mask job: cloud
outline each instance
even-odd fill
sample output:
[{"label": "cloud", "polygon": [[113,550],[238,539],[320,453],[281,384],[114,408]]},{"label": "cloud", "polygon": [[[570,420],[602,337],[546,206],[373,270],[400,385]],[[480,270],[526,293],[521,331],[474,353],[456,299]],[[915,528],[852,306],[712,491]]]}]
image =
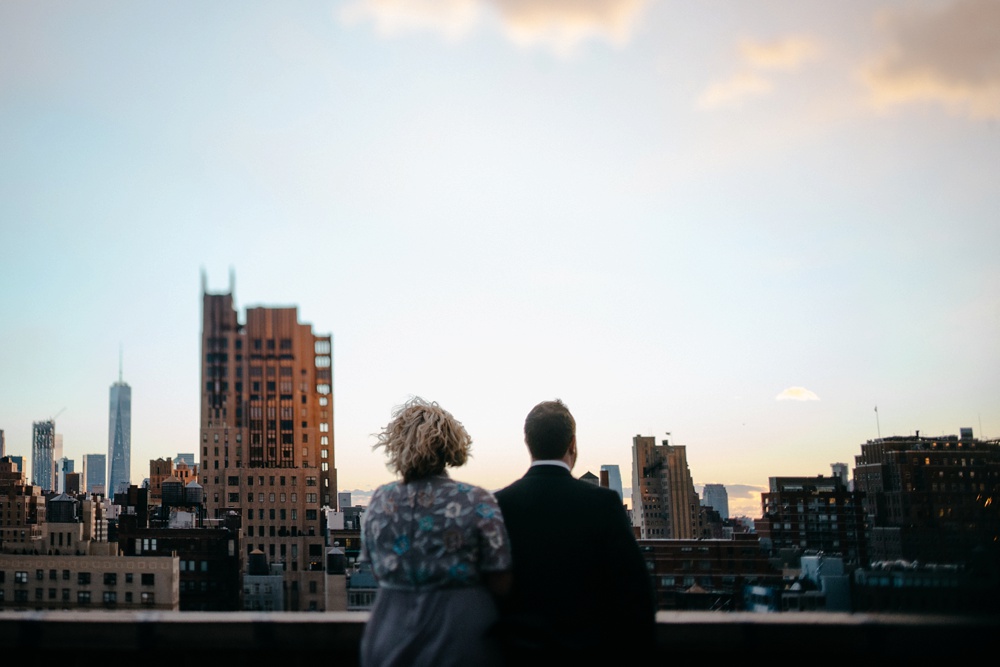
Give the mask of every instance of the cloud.
[{"label": "cloud", "polygon": [[560,55],[569,55],[582,42],[595,37],[618,45],[627,42],[638,17],[649,0],[357,0],[340,11],[340,18],[348,24],[371,20],[379,34],[390,37],[406,32],[428,29],[454,39],[468,34],[488,13],[497,18],[503,33],[515,44],[527,47],[541,45]]},{"label": "cloud", "polygon": [[762,69],[770,69],[793,70],[812,59],[819,53],[820,49],[815,39],[797,36],[792,36],[784,39],[768,42],[757,42],[749,40],[742,41],[739,48],[742,55],[747,64]]},{"label": "cloud", "polygon": [[516,43],[525,46],[539,44],[551,47],[556,53],[567,55],[580,43],[589,38],[600,38],[620,45],[628,41],[634,24],[647,0],[490,0],[504,23],[507,35]]},{"label": "cloud", "polygon": [[923,101],[941,103],[952,112],[976,118],[1000,118],[1000,3],[995,0],[959,0],[934,13],[902,12],[882,15],[883,26],[890,41],[886,49],[862,69],[862,77],[869,87],[876,107],[885,108],[893,105]]},{"label": "cloud", "polygon": [[457,38],[467,33],[477,21],[480,7],[480,0],[360,0],[342,8],[340,15],[341,20],[350,24],[358,23],[367,19],[372,21],[378,34],[388,37],[393,37],[403,33],[426,30],[440,33],[450,38]]},{"label": "cloud", "polygon": [[743,72],[728,80],[713,84],[706,89],[699,98],[699,105],[703,108],[714,108],[728,105],[743,98],[753,95],[762,95],[770,92],[773,88],[773,84],[768,80],[754,72]]},{"label": "cloud", "polygon": [[764,75],[768,72],[779,71],[791,72],[799,69],[804,64],[815,58],[821,51],[818,41],[811,37],[797,36],[790,36],[778,40],[768,41],[742,40],[738,46],[740,56],[739,71],[730,78],[709,85],[700,96],[698,102],[700,107],[708,109],[731,105],[747,97],[769,94],[774,88],[773,79]]},{"label": "cloud", "polygon": [[775,397],[775,400],[818,401],[819,397],[813,392],[803,387],[789,387],[784,390]]}]

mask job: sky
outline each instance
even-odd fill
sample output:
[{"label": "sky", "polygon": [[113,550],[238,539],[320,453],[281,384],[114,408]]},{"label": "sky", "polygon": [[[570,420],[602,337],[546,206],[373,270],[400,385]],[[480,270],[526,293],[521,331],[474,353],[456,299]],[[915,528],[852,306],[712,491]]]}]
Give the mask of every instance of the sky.
[{"label": "sky", "polygon": [[233,288],[237,307],[294,305],[316,333],[333,335],[335,460],[340,486],[358,501],[391,477],[373,436],[411,395],[437,401],[463,422],[473,438],[472,460],[452,476],[496,490],[520,476],[529,464],[522,433],[524,416],[539,401],[561,397],[578,420],[578,474],[617,464],[629,489],[632,437],[649,434],[685,448],[693,482],[726,484],[732,513],[759,516],[759,494],[772,476],[829,475],[835,461],[851,465],[867,440],[895,435],[948,435],[970,426],[977,437],[1000,439],[1000,4],[993,0],[843,0],[839,2],[680,0],[354,0],[315,2],[73,2],[6,0],[0,4],[0,420],[8,453],[29,458],[32,422],[54,417],[68,458],[107,451],[109,386],[120,376],[132,387],[132,483],[148,477],[148,461],[198,450],[202,286],[214,294]]}]

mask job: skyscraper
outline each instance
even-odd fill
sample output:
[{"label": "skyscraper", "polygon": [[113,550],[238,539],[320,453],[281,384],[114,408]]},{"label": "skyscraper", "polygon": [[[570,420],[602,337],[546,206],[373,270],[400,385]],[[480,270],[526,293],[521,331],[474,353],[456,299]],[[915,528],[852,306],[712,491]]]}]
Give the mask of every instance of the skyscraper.
[{"label": "skyscraper", "polygon": [[610,488],[618,493],[620,499],[623,500],[623,489],[619,465],[601,465],[601,471],[606,471],[608,475],[608,488]]},{"label": "skyscraper", "polygon": [[208,518],[221,518],[236,511],[243,519],[247,560],[254,549],[263,552],[269,562],[283,564],[286,589],[285,604],[287,611],[324,609],[323,581],[325,548],[322,509],[333,508],[337,498],[337,479],[334,461],[331,335],[314,335],[310,325],[299,322],[296,307],[247,307],[245,323],[240,323],[231,293],[208,294],[203,287],[200,473]]},{"label": "skyscraper", "polygon": [[686,459],[686,448],[682,446],[672,446],[667,439],[657,446],[654,437],[637,435],[633,439],[633,479],[632,494],[633,522],[640,530],[639,539],[692,539],[698,536],[699,498],[695,491]]},{"label": "skyscraper", "polygon": [[55,490],[55,462],[54,458],[55,440],[55,423],[52,419],[33,423],[32,450],[32,465],[31,484],[45,491]]},{"label": "skyscraper", "polygon": [[718,512],[722,519],[729,519],[728,494],[724,485],[720,484],[705,484],[703,491],[703,500],[702,504],[711,507]]},{"label": "skyscraper", "polygon": [[83,477],[84,491],[91,493],[100,493],[107,497],[106,476],[106,466],[107,456],[104,454],[83,454]]},{"label": "skyscraper", "polygon": [[126,493],[130,484],[131,426],[131,387],[122,380],[122,367],[120,361],[118,381],[110,386],[110,400],[108,446],[108,497],[113,499],[115,493]]}]

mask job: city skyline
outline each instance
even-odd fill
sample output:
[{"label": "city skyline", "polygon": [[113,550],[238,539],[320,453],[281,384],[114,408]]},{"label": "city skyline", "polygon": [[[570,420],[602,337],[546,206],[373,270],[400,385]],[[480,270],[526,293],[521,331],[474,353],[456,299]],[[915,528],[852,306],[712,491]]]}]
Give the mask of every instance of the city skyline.
[{"label": "city skyline", "polygon": [[770,476],[830,475],[833,462],[852,465],[863,443],[883,435],[951,435],[971,426],[977,438],[1000,438],[1000,224],[1000,166],[999,36],[1000,6],[987,0],[847,1],[824,7],[785,2],[687,4],[650,0],[427,3],[401,0],[221,5],[108,2],[100,10],[53,1],[0,4],[0,302],[0,422],[7,454],[30,460],[32,423],[55,417],[67,458],[107,451],[107,381],[116,376],[122,348],[132,390],[132,483],[147,477],[149,460],[198,450],[202,271],[212,293],[233,284],[236,306],[297,306],[300,320],[333,337],[334,444],[341,489],[358,498],[390,477],[372,436],[411,394],[438,401],[464,422],[474,440],[471,461],[453,475],[496,489],[519,477],[529,463],[520,428],[534,403],[559,396],[577,416],[580,457],[576,474],[617,464],[628,479],[633,436],[651,436],[685,446],[694,484],[725,484],[732,516],[756,507]]}]

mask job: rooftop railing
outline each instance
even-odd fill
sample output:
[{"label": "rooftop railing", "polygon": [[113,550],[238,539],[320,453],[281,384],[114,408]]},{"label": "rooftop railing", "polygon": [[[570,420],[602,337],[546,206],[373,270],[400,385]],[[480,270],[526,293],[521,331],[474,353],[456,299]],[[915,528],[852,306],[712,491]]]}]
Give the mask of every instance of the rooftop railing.
[{"label": "rooftop railing", "polygon": [[[132,660],[166,650],[178,659],[224,654],[227,660],[278,657],[286,661],[314,654],[339,667],[357,665],[359,642],[369,613],[365,612],[273,613],[261,612],[120,612],[94,611],[0,611],[0,647],[22,652],[33,660],[73,655],[77,660],[127,658]],[[1000,622],[1000,615],[965,616],[914,614],[871,614],[816,612],[785,613],[658,611],[658,660],[675,664],[681,657],[746,659],[754,654],[781,655],[795,661],[836,655],[851,662],[907,657],[992,655]]]}]

